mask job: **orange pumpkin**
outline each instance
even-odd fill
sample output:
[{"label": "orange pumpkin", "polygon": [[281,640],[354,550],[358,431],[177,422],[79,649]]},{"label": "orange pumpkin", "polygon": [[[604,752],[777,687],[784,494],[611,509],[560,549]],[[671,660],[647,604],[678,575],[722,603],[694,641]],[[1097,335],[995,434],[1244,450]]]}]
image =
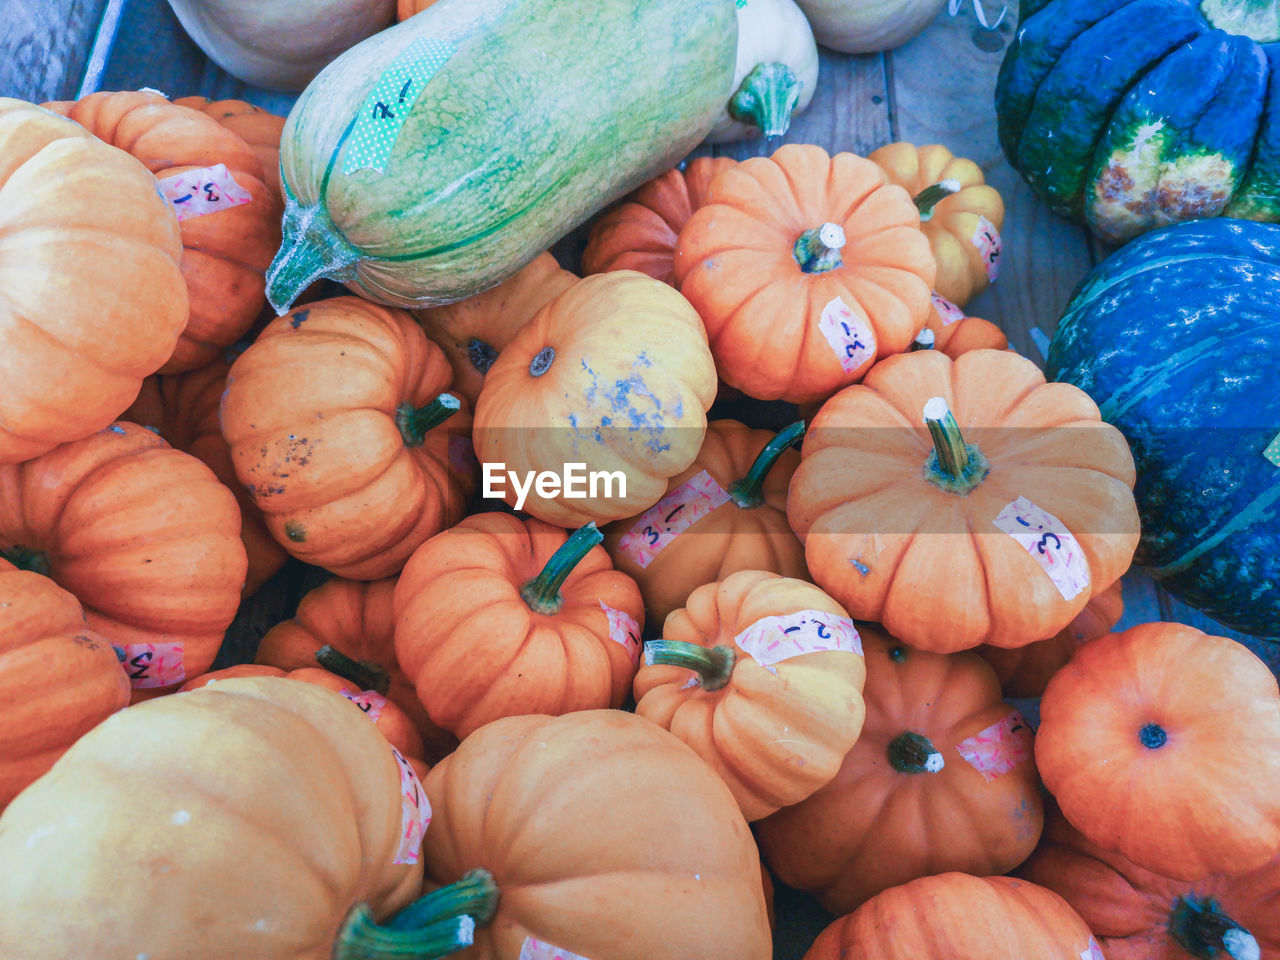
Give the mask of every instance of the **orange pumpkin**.
[{"label": "orange pumpkin", "polygon": [[695,587],[724,579],[739,570],[764,570],[795,579],[808,579],[802,546],[788,525],[785,511],[788,485],[799,461],[798,453],[788,448],[802,437],[803,424],[796,424],[775,435],[765,430],[753,430],[734,420],[711,421],[696,461],[668,482],[666,496],[642,516],[612,523],[605,531],[605,544],[617,567],[639,583],[650,622],[662,623],[672,611],[681,608]]},{"label": "orange pumpkin", "polygon": [[187,312],[187,295],[178,266],[182,250],[178,224],[170,206],[156,193],[154,180],[136,159],[89,136],[81,127],[22,101],[0,97],[0,230],[6,238],[0,299],[0,464],[12,464],[44,454],[60,443],[81,439],[109,425],[131,403],[143,378],[157,370],[172,353]]},{"label": "orange pumpkin", "polygon": [[378,306],[351,296],[311,303],[273,321],[233,364],[219,413],[237,476],[264,515],[269,531],[291,555],[351,579],[380,579],[398,572],[415,547],[462,517],[474,479],[463,451],[471,419],[465,404],[447,392],[452,374],[444,356],[404,311]]},{"label": "orange pumpkin", "polygon": [[509,279],[487,291],[446,306],[412,312],[427,334],[444,352],[453,369],[453,390],[463,395],[474,409],[489,369],[519,329],[527,323],[540,308],[570,287],[578,277],[561,267],[549,252],[543,252]]},{"label": "orange pumpkin", "polygon": [[625,960],[769,960],[771,943],[755,843],[727,788],[691,749],[657,725],[623,711],[601,709],[558,717],[524,716],[501,719],[478,730],[430,772],[424,783],[435,817],[424,846],[429,886],[457,881],[480,869],[497,891],[496,914],[475,929],[475,947],[466,954],[479,960],[514,960],[518,957],[563,955]]},{"label": "orange pumpkin", "polygon": [[700,157],[689,161],[683,170],[675,168],[644,184],[599,219],[592,228],[582,256],[582,269],[585,275],[623,269],[636,270],[674,286],[674,254],[678,234],[696,210],[705,204],[710,183],[720,172],[736,165],[736,161],[727,157]]},{"label": "orange pumpkin", "polygon": [[154,433],[132,423],[120,423],[20,465],[0,467],[0,556],[17,566],[49,576],[83,604],[88,626],[124,652],[124,665],[137,694],[170,690],[208,669],[237,610],[248,562],[239,535],[240,514],[233,496],[200,460],[174,449]]},{"label": "orange pumpkin", "polygon": [[[70,960],[92,956],[172,958],[283,957],[311,960],[364,957],[378,937],[367,920],[388,917],[418,897],[422,881],[420,837],[429,809],[405,797],[422,789],[356,707],[330,690],[271,677],[229,680],[179,696],[163,697],[117,712],[80,739],[49,772],[15,799],[0,818],[0,955],[13,960]],[[61,915],[75,915],[81,923],[50,922]]]},{"label": "orange pumpkin", "polygon": [[868,157],[886,173],[890,182],[908,190],[920,212],[920,227],[927,237],[938,265],[934,289],[943,297],[962,307],[997,279],[1002,251],[1003,202],[997,190],[986,184],[980,167],[971,160],[956,157],[941,144],[918,147],[902,141],[881,147]]},{"label": "orange pumpkin", "polygon": [[280,178],[279,146],[285,119],[248,102],[234,99],[213,100],[202,96],[175,98],[172,103],[205,113],[236,134],[248,144],[258,159],[263,171],[263,181],[274,187],[283,204],[283,191]]},{"label": "orange pumpkin", "polygon": [[694,213],[679,234],[674,259],[676,283],[704,320],[718,371],[726,383],[757,399],[805,403],[821,399],[862,378],[877,359],[907,350],[926,322],[936,267],[915,208],[905,190],[886,183],[883,172],[868,160],[845,152],[831,157],[819,146],[787,144],[768,157],[751,158],[719,174],[709,185],[706,204]]},{"label": "orange pumpkin", "polygon": [[1001,648],[984,645],[974,649],[995,671],[1005,696],[1015,698],[1041,697],[1049,680],[1071,657],[1079,646],[1109,633],[1122,616],[1124,608],[1120,581],[1116,581],[1111,587],[1095,596],[1065,629],[1052,637],[1017,648]]},{"label": "orange pumpkin", "polygon": [[638,661],[643,609],[638,588],[628,576],[614,569],[591,523],[571,535],[536,519],[521,520],[509,514],[485,513],[471,516],[421,546],[406,565],[394,593],[396,655],[433,722],[463,738],[488,721],[519,714],[557,714],[621,704],[630,686]]},{"label": "orange pumpkin", "polygon": [[288,555],[267,530],[260,511],[236,477],[228,445],[222,434],[218,417],[220,400],[233,357],[225,353],[207,365],[183,374],[149,377],[144,381],[137,397],[121,418],[155,430],[172,446],[202,460],[235,496],[241,512],[241,537],[249,560],[242,596],[251,596],[282,567]]},{"label": "orange pumpkin", "polygon": [[[486,471],[486,497],[496,493],[512,505],[550,523],[569,528],[637,515],[655,504],[666,492],[667,480],[693,463],[706,432],[706,416],[716,391],[716,375],[702,322],[686,300],[670,287],[632,270],[585,277],[543,307],[517,334],[490,369],[476,409],[475,450]],[[490,470],[503,482],[506,470],[520,477],[549,473],[564,475],[570,462],[584,466],[577,478],[579,498],[562,497],[558,487],[531,488],[523,500],[516,494],[514,481],[489,485]],[[586,484],[584,475],[611,474],[606,482]]]},{"label": "orange pumpkin", "polygon": [[763,857],[779,881],[810,892],[835,915],[849,912],[883,890],[919,877],[954,870],[981,875],[1005,872],[1024,860],[1035,846],[1042,827],[1042,809],[1030,728],[1004,701],[992,670],[973,654],[936,654],[910,649],[875,628],[863,625],[861,631],[867,676],[863,694],[867,710],[862,732],[832,781],[803,802],[782,810],[755,826]]},{"label": "orange pumpkin", "polygon": [[955,360],[960,354],[977,349],[992,349],[1003,350],[1009,347],[1007,337],[995,324],[981,318],[965,316],[959,307],[934,293],[932,297],[933,307],[924,330],[933,334],[933,347]]},{"label": "orange pumpkin", "polygon": [[727,783],[749,822],[806,799],[835,776],[846,753],[858,737],[864,713],[861,694],[865,673],[858,632],[842,608],[810,583],[746,569],[692,591],[686,606],[667,617],[661,640],[645,643],[644,663],[633,682],[638,712],[687,742]]},{"label": "orange pumpkin", "polygon": [[[94,93],[76,102],[54,102],[43,105],[72,119],[99,138],[132,154],[155,175],[179,216],[183,248],[180,267],[188,289],[189,312],[183,333],[161,373],[175,373],[207,364],[248,330],[265,303],[265,271],[280,244],[282,207],[278,191],[263,182],[264,172],[252,149],[240,137],[201,112],[171,103],[158,93],[140,92]],[[211,211],[195,205],[223,197]],[[247,193],[248,201],[229,204],[226,198],[237,199]],[[122,281],[113,277],[112,289]]]},{"label": "orange pumpkin", "polygon": [[433,4],[437,0],[397,0],[397,20],[402,21],[420,12]]},{"label": "orange pumpkin", "polygon": [[425,757],[433,763],[457,747],[456,738],[433,724],[418,699],[413,684],[400,667],[395,650],[393,600],[396,578],[368,582],[332,578],[303,597],[293,618],[274,625],[259,642],[254,662],[292,671],[315,665],[317,652],[326,646],[357,662],[369,678],[362,685],[384,695],[412,719],[424,742]]},{"label": "orange pumpkin", "polygon": [[805,955],[805,960],[979,960],[1103,960],[1102,953],[1083,919],[1056,893],[1027,881],[1001,876],[979,877],[955,872],[921,878],[885,891],[853,912],[834,921],[820,935]]},{"label": "orange pumpkin", "polygon": [[1082,391],[1065,383],[1047,383],[1035,364],[1009,351],[975,350],[953,359],[931,349],[892,357],[878,364],[865,381],[829,400],[810,424],[789,493],[788,517],[804,544],[813,580],[858,618],[880,622],[895,636],[914,647],[948,653],[985,643],[1010,648],[1051,636],[1067,626],[1095,594],[1102,592],[1126,572],[1138,541],[1138,519],[1132,493],[1134,462],[1121,432],[1102,422],[1096,404]]},{"label": "orange pumpkin", "polygon": [[1280,854],[1280,690],[1268,667],[1243,645],[1178,623],[1149,623],[1097,639],[1081,648],[1050,681],[1043,696],[1036,758],[1046,784],[1069,821],[1094,844],[1118,852],[1139,866],[1173,879],[1195,881],[1213,874],[1239,875],[1258,869]]},{"label": "orange pumpkin", "polygon": [[129,702],[130,683],[109,641],[88,629],[80,603],[51,580],[34,572],[22,571],[0,559],[0,811],[29,784],[43,775],[77,738]]}]

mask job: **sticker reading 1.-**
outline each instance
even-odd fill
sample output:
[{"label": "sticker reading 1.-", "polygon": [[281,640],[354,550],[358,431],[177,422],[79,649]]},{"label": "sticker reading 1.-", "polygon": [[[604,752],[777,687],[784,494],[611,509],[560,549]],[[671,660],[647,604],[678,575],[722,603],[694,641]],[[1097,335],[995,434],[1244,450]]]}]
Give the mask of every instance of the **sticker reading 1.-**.
[{"label": "sticker reading 1.-", "polygon": [[1047,574],[1065,600],[1071,600],[1090,586],[1090,574],[1087,560],[1078,542],[1059,520],[1024,497],[1020,496],[1005,506],[993,522],[995,526],[1018,541]]},{"label": "sticker reading 1.-", "polygon": [[379,78],[361,106],[346,143],[343,173],[349,174],[362,168],[384,173],[387,160],[416,101],[428,82],[451,57],[455,49],[453,43],[419,36],[405,49]]},{"label": "sticker reading 1.-", "polygon": [[860,638],[852,620],[828,612],[813,610],[803,610],[790,614],[767,617],[754,622],[734,638],[734,642],[761,665],[767,668],[788,658],[815,652],[842,651],[864,654]]},{"label": "sticker reading 1.-", "polygon": [[1264,450],[1263,454],[1265,458],[1275,466],[1280,467],[1280,434],[1278,434],[1268,445]]},{"label": "sticker reading 1.-", "polygon": [[158,185],[162,194],[172,206],[179,221],[214,213],[236,206],[249,203],[253,200],[251,193],[236,182],[223,163],[209,167],[194,169],[158,180]]},{"label": "sticker reading 1.-", "polygon": [[673,540],[699,519],[730,500],[728,493],[704,470],[669,493],[637,519],[632,528],[619,540],[618,549],[644,569]]},{"label": "sticker reading 1.-", "polygon": [[398,750],[392,747],[391,751],[399,768],[402,796],[401,838],[393,864],[413,864],[417,862],[424,835],[431,821],[432,811],[427,797],[417,776],[408,762]]},{"label": "sticker reading 1.-", "polygon": [[987,782],[1011,770],[1031,757],[1033,749],[1033,738],[1031,728],[1015,709],[1001,720],[957,744],[957,750],[967,762],[979,772]]},{"label": "sticker reading 1.-", "polygon": [[935,292],[931,296],[932,303],[941,320],[943,326],[947,326],[964,319],[965,315],[962,309],[955,304]]},{"label": "sticker reading 1.-", "polygon": [[607,605],[603,600],[599,600],[599,605],[605,613],[608,619],[610,639],[624,647],[633,664],[638,664],[641,651],[640,629],[637,621],[626,612]]},{"label": "sticker reading 1.-", "polygon": [[856,315],[850,306],[838,297],[827,303],[823,309],[818,322],[819,329],[833,350],[843,370],[847,373],[853,372],[875,357],[877,346],[874,332],[868,324]]},{"label": "sticker reading 1.-", "polygon": [[373,690],[368,690],[357,692],[342,690],[340,694],[358,707],[372,720],[376,722],[380,717],[383,709],[388,702],[385,697]]},{"label": "sticker reading 1.-", "polygon": [[977,248],[984,264],[989,282],[994,282],[998,279],[1000,259],[1002,252],[1002,241],[999,232],[987,218],[980,216],[978,225],[971,239],[972,244]]},{"label": "sticker reading 1.-", "polygon": [[579,955],[532,937],[525,937],[518,960],[589,960]]},{"label": "sticker reading 1.-", "polygon": [[145,643],[123,644],[116,646],[117,655],[133,687],[141,689],[163,687],[184,682],[186,678],[183,660],[183,642],[162,642],[158,643]]}]

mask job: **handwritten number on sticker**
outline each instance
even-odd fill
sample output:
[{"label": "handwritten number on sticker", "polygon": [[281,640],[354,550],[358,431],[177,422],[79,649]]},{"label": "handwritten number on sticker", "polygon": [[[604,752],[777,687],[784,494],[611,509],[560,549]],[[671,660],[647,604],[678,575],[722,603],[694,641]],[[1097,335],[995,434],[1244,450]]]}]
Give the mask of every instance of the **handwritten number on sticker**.
[{"label": "handwritten number on sticker", "polygon": [[137,669],[129,672],[130,679],[143,679],[149,676],[147,672],[150,666],[154,654],[150,651],[144,651],[129,660],[130,665]]}]

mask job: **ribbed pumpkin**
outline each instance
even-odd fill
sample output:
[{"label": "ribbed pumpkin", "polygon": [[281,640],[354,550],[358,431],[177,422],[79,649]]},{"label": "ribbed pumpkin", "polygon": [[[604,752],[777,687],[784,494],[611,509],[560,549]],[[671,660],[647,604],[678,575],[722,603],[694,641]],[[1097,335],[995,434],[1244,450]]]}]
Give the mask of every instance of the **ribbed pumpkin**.
[{"label": "ribbed pumpkin", "polygon": [[434,768],[423,783],[435,814],[424,848],[428,886],[459,881],[474,870],[484,870],[497,894],[497,913],[475,930],[475,948],[466,955],[487,960],[516,960],[520,957],[585,957],[618,960],[769,960],[771,944],[755,843],[727,788],[692,750],[657,725],[624,711],[600,710],[557,717],[523,716],[494,721],[466,739],[457,751]]},{"label": "ribbed pumpkin", "polygon": [[455,748],[458,740],[432,723],[418,699],[413,684],[400,667],[395,651],[393,597],[397,578],[367,582],[333,578],[304,595],[293,618],[274,625],[262,638],[255,655],[255,662],[291,671],[315,665],[317,652],[326,645],[356,662],[371,678],[365,685],[384,695],[411,718],[425,743],[425,757],[433,763]]},{"label": "ribbed pumpkin", "polygon": [[233,358],[229,350],[222,355],[203,367],[181,374],[149,377],[144,381],[136,399],[120,418],[155,430],[173,447],[198,458],[234,493],[241,512],[240,534],[248,559],[248,568],[242,594],[249,597],[283,566],[288,555],[267,530],[260,511],[236,477],[228,445],[222,434],[218,417],[220,400]]},{"label": "ribbed pumpkin", "polygon": [[694,589],[684,607],[666,618],[661,639],[644,644],[644,662],[635,678],[636,713],[661,725],[689,744],[728,784],[748,822],[804,800],[833,778],[861,730],[864,710],[861,693],[865,672],[858,632],[844,610],[812,584],[761,571],[745,570]]},{"label": "ribbed pumpkin", "polygon": [[490,720],[521,714],[552,714],[621,705],[634,677],[644,616],[639,590],[627,574],[615,571],[592,524],[571,535],[536,519],[522,520],[509,514],[476,513],[422,545],[410,558],[394,591],[396,655],[433,722],[463,738]]},{"label": "ribbed pumpkin", "polygon": [[935,349],[892,357],[878,364],[864,381],[828,401],[810,424],[789,493],[788,519],[806,545],[806,558],[815,582],[845,606],[855,618],[877,621],[909,645],[945,653],[986,643],[1011,648],[1048,637],[1067,626],[1093,595],[1107,588],[1126,571],[1138,539],[1133,460],[1119,431],[1101,422],[1096,405],[1080,390],[1046,382],[1035,364],[1008,351],[974,350],[952,360]]},{"label": "ribbed pumpkin", "polygon": [[678,234],[693,213],[705,203],[709,184],[718,173],[735,165],[737,161],[727,157],[700,157],[689,161],[683,168],[675,168],[646,183],[601,217],[592,228],[582,256],[582,273],[590,274],[626,269],[639,271],[671,285],[675,284],[673,259]]},{"label": "ribbed pumpkin", "polygon": [[21,568],[46,574],[81,602],[90,628],[124,651],[124,664],[137,693],[170,689],[208,669],[238,608],[247,560],[239,535],[240,514],[233,495],[199,459],[173,449],[153,432],[131,423],[119,423],[79,441],[64,444],[46,455],[16,466],[0,467],[0,556]]},{"label": "ribbed pumpkin", "polygon": [[397,20],[402,21],[420,12],[433,4],[437,0],[397,0]]},{"label": "ribbed pumpkin", "polygon": [[956,360],[960,354],[976,349],[993,349],[1002,350],[1008,347],[1007,336],[994,324],[981,318],[966,316],[960,308],[935,292],[932,296],[933,307],[925,328],[933,334],[933,348]]},{"label": "ribbed pumpkin", "polygon": [[285,119],[246,101],[234,99],[213,100],[202,96],[174,98],[175,104],[195,109],[212,117],[225,127],[235,133],[248,144],[261,164],[264,181],[274,187],[283,204],[283,191],[280,178],[279,145]]},{"label": "ribbed pumpkin", "polygon": [[824,930],[805,955],[805,960],[934,960],[1103,960],[1101,951],[1083,919],[1056,893],[1027,881],[1002,876],[978,877],[957,872],[922,878],[885,891],[850,915],[839,918]]},{"label": "ribbed pumpkin", "polygon": [[[665,494],[668,480],[694,462],[706,431],[706,416],[716,391],[715,368],[700,318],[680,293],[636,271],[619,271],[584,278],[544,306],[516,335],[489,371],[477,406],[474,433],[476,454],[482,463],[524,476],[531,472],[563,474],[567,463],[583,463],[586,473],[620,473],[626,484],[580,486],[587,496],[574,499],[531,490],[520,509],[550,523],[573,528],[590,521],[604,522],[636,515],[654,505]],[[517,504],[514,483],[504,482],[500,493],[508,503]]]},{"label": "ribbed pumpkin", "polygon": [[232,365],[219,414],[237,475],[265,516],[268,530],[292,555],[349,579],[379,579],[398,572],[415,547],[462,517],[475,476],[463,449],[471,418],[465,403],[447,393],[452,373],[442,352],[404,311],[381,307],[350,296],[311,303],[273,321]]},{"label": "ribbed pumpkin", "polygon": [[763,430],[754,430],[735,420],[711,420],[696,461],[669,481],[666,496],[642,516],[619,521],[605,529],[605,544],[617,568],[634,578],[641,589],[649,621],[660,626],[670,612],[683,606],[692,591],[703,584],[719,581],[740,570],[762,570],[797,579],[808,579],[803,548],[786,521],[787,488],[800,458],[791,448],[802,436],[803,424],[796,424],[776,434]]},{"label": "ribbed pumpkin", "polygon": [[[332,691],[276,678],[226,680],[201,690],[158,699],[118,712],[80,739],[45,776],[22,793],[0,817],[0,954],[10,960],[80,960],[88,956],[201,960],[236,957],[354,960],[366,956],[378,938],[370,923],[412,902],[421,889],[420,830],[430,810],[405,796],[421,789],[359,709]],[[75,915],[78,923],[55,922],[62,915]]]},{"label": "ribbed pumpkin", "polygon": [[1043,840],[1033,855],[1018,871],[1019,876],[1045,886],[1067,900],[1096,934],[1108,960],[1269,960],[1280,955],[1280,858],[1251,873],[1233,878],[1216,874],[1192,883],[1169,879],[1137,866],[1118,853],[1091,844],[1054,809],[1047,817]]},{"label": "ribbed pumpkin", "polygon": [[1213,874],[1238,875],[1257,869],[1280,854],[1280,689],[1272,672],[1245,646],[1178,623],[1149,623],[1087,643],[1050,681],[1042,699],[1036,758],[1046,784],[1069,821],[1092,841],[1164,876],[1193,882]]},{"label": "ribbed pumpkin", "polygon": [[[232,182],[252,197],[249,201],[181,219],[182,251],[180,267],[188,289],[189,312],[181,338],[161,373],[181,372],[206,364],[247,331],[264,305],[265,271],[280,242],[281,205],[277,191],[263,182],[264,170],[246,141],[201,112],[176,105],[157,94],[146,92],[100,92],[74,102],[45,103],[48,108],[70,117],[96,136],[133,154],[161,181],[221,165]],[[230,189],[230,181],[220,181],[210,190],[208,177],[201,175],[204,195],[210,199]],[[202,198],[192,189],[188,203],[198,203]]]},{"label": "ribbed pumpkin", "polygon": [[694,213],[678,237],[674,261],[677,286],[702,316],[720,376],[726,383],[757,399],[804,403],[822,399],[863,376],[875,360],[906,350],[926,322],[936,265],[926,237],[919,231],[919,214],[905,190],[888,184],[879,166],[848,152],[830,156],[819,146],[787,144],[768,157],[752,158],[718,175],[708,188],[707,203]]},{"label": "ribbed pumpkin", "polygon": [[920,147],[901,141],[876,149],[868,158],[882,168],[891,182],[909,191],[920,212],[921,230],[927,235],[938,266],[933,290],[962,308],[997,278],[1002,250],[1003,202],[998,192],[985,183],[981,168],[971,160],[954,156],[946,147],[937,144]]},{"label": "ribbed pumpkin", "polygon": [[0,558],[0,810],[55,762],[79,737],[129,702],[130,683],[110,642],[87,627],[80,602],[45,576],[18,569]]},{"label": "ribbed pumpkin", "polygon": [[794,888],[811,891],[832,914],[847,913],[883,890],[918,877],[956,870],[972,874],[1003,873],[1024,860],[1035,846],[1043,823],[1039,783],[1032,755],[1032,729],[1004,701],[992,670],[973,654],[934,654],[910,649],[872,626],[860,625],[867,674],[863,694],[867,712],[862,731],[833,780],[809,798],[758,823],[756,830],[763,858],[778,879]]},{"label": "ribbed pumpkin", "polygon": [[561,267],[549,252],[544,252],[508,279],[487,291],[446,306],[412,312],[429,336],[445,353],[454,371],[452,389],[464,396],[474,409],[487,372],[519,329],[533,317],[541,307],[573,285],[577,277]]},{"label": "ribbed pumpkin", "polygon": [[179,226],[170,205],[157,194],[154,180],[136,159],[89,136],[81,127],[22,101],[0,97],[0,230],[7,239],[0,260],[0,363],[0,464],[17,463],[108,426],[132,401],[143,378],[159,369],[172,352],[187,314],[187,293],[177,266],[182,253]]}]

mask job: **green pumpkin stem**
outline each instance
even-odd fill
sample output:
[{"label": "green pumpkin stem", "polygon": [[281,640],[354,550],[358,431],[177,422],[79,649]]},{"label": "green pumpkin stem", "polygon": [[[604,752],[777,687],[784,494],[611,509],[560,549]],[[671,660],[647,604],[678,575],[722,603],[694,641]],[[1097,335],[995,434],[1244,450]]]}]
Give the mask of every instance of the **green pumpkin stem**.
[{"label": "green pumpkin stem", "polygon": [[0,557],[12,564],[19,569],[49,576],[51,567],[48,555],[43,551],[19,545],[15,545],[8,547],[0,548]]},{"label": "green pumpkin stem", "polygon": [[464,915],[471,917],[479,925],[487,924],[492,918],[497,908],[500,892],[491,874],[483,868],[478,868],[463,875],[461,879],[427,894],[405,907],[386,921],[385,927],[394,930],[412,930]]},{"label": "green pumpkin stem", "polygon": [[473,944],[476,922],[472,917],[464,915],[449,918],[411,930],[394,930],[376,923],[368,906],[362,902],[351,909],[334,942],[332,956],[333,960],[435,960],[457,952]]},{"label": "green pumpkin stem", "polygon": [[266,273],[266,297],[278,315],[283,315],[302,292],[322,276],[345,282],[354,278],[358,251],[350,245],[322,208],[317,206],[303,208],[291,197],[287,200],[283,223],[283,243]]},{"label": "green pumpkin stem", "polygon": [[943,398],[935,396],[925,403],[924,421],[930,432],[935,446],[924,466],[926,479],[948,492],[963,496],[979,485],[989,472],[989,462],[976,446],[965,442],[955,419]]},{"label": "green pumpkin stem", "polygon": [[764,447],[758,455],[746,475],[729,485],[727,492],[735,504],[741,509],[750,509],[760,506],[764,501],[762,486],[765,478],[772,469],[784,450],[797,444],[802,440],[806,428],[804,421],[799,421],[778,432]]},{"label": "green pumpkin stem", "polygon": [[889,743],[887,753],[890,764],[898,772],[912,774],[941,771],[945,765],[944,757],[925,736],[912,732],[904,732]]},{"label": "green pumpkin stem", "polygon": [[389,688],[390,677],[386,670],[378,664],[365,661],[357,661],[327,644],[317,650],[314,656],[319,665],[330,672],[349,681],[361,690],[371,690],[385,696]]},{"label": "green pumpkin stem", "polygon": [[420,408],[415,408],[412,404],[405,402],[398,407],[395,420],[405,445],[411,447],[421,446],[428,432],[446,421],[460,409],[460,401],[454,396],[448,393],[442,393],[430,403]]},{"label": "green pumpkin stem", "polygon": [[646,665],[670,665],[685,668],[698,673],[703,690],[713,691],[722,688],[730,681],[736,661],[736,653],[732,647],[722,645],[709,648],[681,641],[659,639],[644,643],[644,661]]},{"label": "green pumpkin stem", "polygon": [[728,110],[731,117],[740,122],[758,127],[768,139],[785,135],[789,128],[791,116],[799,100],[803,84],[786,64],[780,62],[758,63],[744,78],[736,93],[729,99]]},{"label": "green pumpkin stem", "polygon": [[838,224],[828,222],[804,232],[797,240],[793,249],[793,256],[804,273],[821,273],[840,267],[843,263],[841,251],[847,241],[844,231]]},{"label": "green pumpkin stem", "polygon": [[963,187],[959,182],[953,179],[947,179],[934,184],[928,187],[915,197],[914,203],[920,214],[921,222],[927,222],[932,218],[934,206],[942,200],[960,191]]},{"label": "green pumpkin stem", "polygon": [[1212,898],[1178,897],[1170,914],[1169,933],[1196,960],[1222,960],[1226,956],[1236,960],[1260,960],[1260,946],[1252,934],[1223,913]]},{"label": "green pumpkin stem", "polygon": [[603,536],[598,530],[594,522],[589,522],[571,535],[553,554],[540,573],[521,588],[520,595],[534,612],[550,615],[557,613],[561,608],[563,601],[558,591],[571,572],[588,552],[603,541]]}]

